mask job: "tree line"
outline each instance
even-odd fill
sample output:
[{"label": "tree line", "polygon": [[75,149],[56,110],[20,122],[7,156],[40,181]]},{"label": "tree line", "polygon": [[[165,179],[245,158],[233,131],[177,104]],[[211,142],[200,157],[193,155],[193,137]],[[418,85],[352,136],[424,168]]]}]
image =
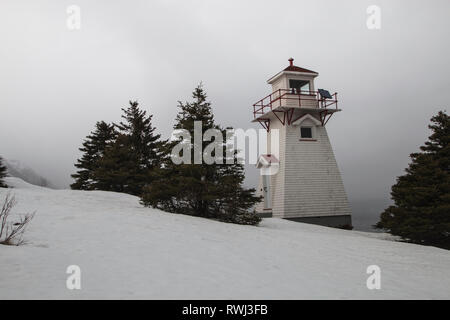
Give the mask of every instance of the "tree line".
[{"label": "tree line", "polygon": [[[255,189],[244,188],[243,183],[245,177],[243,166],[234,152],[232,164],[224,159],[223,164],[193,164],[187,163],[177,164],[173,163],[170,154],[175,144],[194,144],[194,121],[202,121],[202,133],[209,129],[226,130],[215,122],[210,103],[202,86],[200,85],[193,90],[193,102],[178,103],[178,111],[173,128],[188,131],[192,137],[190,141],[180,137],[172,141],[163,140],[152,124],[152,115],[141,109],[137,101],[130,101],[128,108],[123,108],[122,122],[118,123],[97,122],[94,129],[84,140],[80,149],[82,154],[74,166],[79,170],[71,176],[76,180],[70,187],[76,190],[100,190],[121,192],[139,196],[142,204],[170,212],[210,218],[232,223],[256,225],[262,220],[250,209],[261,199],[255,195]],[[201,150],[206,149],[206,143],[202,141]],[[220,146],[226,149],[226,142]]]}]

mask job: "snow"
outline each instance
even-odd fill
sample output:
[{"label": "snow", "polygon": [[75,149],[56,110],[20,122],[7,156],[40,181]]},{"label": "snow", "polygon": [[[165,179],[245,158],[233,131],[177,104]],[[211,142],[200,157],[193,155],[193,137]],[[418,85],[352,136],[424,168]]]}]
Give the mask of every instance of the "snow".
[{"label": "snow", "polygon": [[[28,244],[23,246],[0,246],[0,299],[88,299],[92,298],[111,299],[353,299],[450,299],[450,252],[442,249],[379,239],[386,236],[328,228],[276,219],[266,219],[257,227],[228,224],[205,219],[167,213],[140,205],[137,197],[112,192],[90,191],[54,190],[33,186],[16,178],[6,178],[7,183],[14,189],[0,189],[0,201],[10,191],[19,202],[15,208],[16,214],[36,211],[36,215],[25,235]],[[81,269],[81,290],[67,290],[66,285],[68,265],[78,265]],[[369,290],[366,285],[368,265],[378,265],[381,269],[381,290]]]}]

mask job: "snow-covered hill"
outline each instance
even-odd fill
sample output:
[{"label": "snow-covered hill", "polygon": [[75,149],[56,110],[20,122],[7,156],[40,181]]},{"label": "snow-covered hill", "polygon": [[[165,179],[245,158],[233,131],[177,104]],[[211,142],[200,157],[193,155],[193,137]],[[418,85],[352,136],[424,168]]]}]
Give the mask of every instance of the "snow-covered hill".
[{"label": "snow-covered hill", "polygon": [[[0,246],[0,299],[21,298],[45,298],[80,299],[90,298],[209,299],[262,299],[353,298],[373,299],[396,298],[450,298],[450,252],[441,249],[372,238],[368,234],[297,223],[276,219],[265,219],[259,227],[241,226],[181,215],[176,215],[142,207],[134,196],[109,192],[90,192],[47,189],[30,185],[16,178],[7,178],[7,182],[15,189],[0,189],[0,200],[11,190],[18,201],[15,213],[37,212],[25,237],[30,243],[22,247]],[[81,266],[81,290],[67,290],[66,285],[66,268],[70,265]],[[369,290],[366,286],[366,267],[377,264],[381,269],[381,290]]]}]

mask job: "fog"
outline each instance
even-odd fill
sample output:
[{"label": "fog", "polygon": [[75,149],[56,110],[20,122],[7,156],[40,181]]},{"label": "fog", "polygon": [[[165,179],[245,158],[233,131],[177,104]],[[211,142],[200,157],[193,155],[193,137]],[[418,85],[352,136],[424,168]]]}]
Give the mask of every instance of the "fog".
[{"label": "fog", "polygon": [[[96,121],[119,121],[122,107],[131,99],[137,99],[143,108],[154,115],[154,124],[165,138],[170,135],[177,111],[177,100],[190,100],[192,90],[201,80],[211,100],[217,123],[238,128],[259,127],[251,123],[253,103],[270,93],[266,80],[288,65],[287,59],[292,56],[296,65],[320,72],[315,86],[338,92],[341,111],[328,122],[327,128],[352,207],[359,219],[373,219],[389,201],[390,187],[409,162],[409,154],[418,150],[429,134],[427,126],[431,117],[440,110],[448,108],[450,37],[450,2],[446,0],[418,1],[229,1],[208,0],[202,1],[79,1],[21,1],[3,0],[0,6],[0,155],[7,159],[21,161],[60,188],[68,188],[82,140],[93,128]],[[367,7],[374,4],[381,8],[381,28],[373,31],[367,27]],[[81,10],[81,30],[70,30],[67,26],[69,5],[77,5]],[[248,168],[246,185],[256,184],[258,174],[255,169]]]}]

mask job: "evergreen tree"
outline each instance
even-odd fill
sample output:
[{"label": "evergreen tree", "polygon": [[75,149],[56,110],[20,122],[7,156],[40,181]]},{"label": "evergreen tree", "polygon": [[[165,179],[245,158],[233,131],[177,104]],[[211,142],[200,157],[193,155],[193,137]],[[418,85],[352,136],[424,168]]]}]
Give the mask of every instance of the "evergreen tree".
[{"label": "evergreen tree", "polygon": [[0,159],[0,187],[7,187],[3,180],[6,177],[7,173],[7,169],[5,165],[3,164],[3,160],[1,156]]},{"label": "evergreen tree", "polygon": [[76,180],[71,186],[72,189],[83,190],[94,190],[99,188],[95,185],[94,172],[98,167],[99,160],[103,157],[106,147],[114,141],[117,134],[114,125],[108,124],[104,121],[96,122],[95,129],[91,134],[87,136],[79,150],[83,152],[82,156],[77,161],[75,167],[79,169],[76,174],[70,175]]},{"label": "evergreen tree", "polygon": [[[162,167],[154,172],[153,182],[144,188],[144,192],[141,198],[142,204],[171,212],[218,219],[224,221],[245,224],[257,224],[261,219],[253,213],[249,213],[248,209],[261,199],[254,195],[254,189],[244,189],[242,185],[244,178],[243,164],[238,163],[236,155],[234,153],[233,164],[226,165],[226,156],[223,159],[224,164],[189,163],[175,164],[169,156],[165,157]],[[190,133],[190,140],[182,137],[175,141],[166,145],[165,154],[169,154],[176,144],[186,144],[190,146],[191,153],[189,156],[192,163],[194,151],[198,148],[203,151],[210,142],[201,140],[200,142],[194,140],[194,121],[202,121],[202,137],[207,129],[219,129],[223,135],[225,131],[215,124],[211,106],[201,85],[193,91],[193,102],[179,103],[179,110],[174,128],[185,130]],[[226,144],[222,143],[220,147],[224,150],[225,156]]]},{"label": "evergreen tree", "polygon": [[429,127],[432,133],[425,145],[420,147],[422,152],[410,154],[412,161],[407,169],[405,175],[398,177],[397,182],[392,188],[391,196],[395,204],[386,209],[381,215],[381,219],[376,226],[387,230],[395,235],[399,235],[404,239],[416,243],[437,246],[450,249],[450,118],[446,113],[441,111],[431,119],[432,123]]},{"label": "evergreen tree", "polygon": [[104,190],[123,192],[135,195],[140,195],[144,186],[149,183],[152,176],[151,172],[160,165],[161,157],[161,149],[164,143],[160,138],[160,134],[155,134],[156,128],[152,126],[152,115],[147,116],[146,111],[139,108],[138,102],[134,101],[129,101],[130,106],[126,109],[121,109],[124,113],[121,117],[125,120],[116,125],[119,135],[116,141],[108,147],[99,164],[98,168],[95,172],[96,188]]},{"label": "evergreen tree", "polygon": [[125,121],[116,126],[120,131],[120,132],[128,137],[128,142],[136,155],[138,163],[137,164],[140,169],[153,169],[159,162],[161,144],[160,140],[161,136],[160,134],[156,134],[153,132],[157,129],[152,126],[152,115],[147,116],[145,110],[141,110],[137,101],[129,101],[130,106],[126,109],[121,109],[125,114],[121,116]]},{"label": "evergreen tree", "polygon": [[245,177],[244,167],[237,157],[237,153],[235,153],[233,157],[233,164],[226,164],[226,159],[224,164],[219,166],[219,174],[220,196],[216,204],[218,204],[216,211],[219,216],[219,220],[241,224],[258,224],[261,219],[254,213],[249,211],[254,205],[263,199],[260,197],[256,197],[254,188],[248,189],[244,188],[243,184]]},{"label": "evergreen tree", "polygon": [[93,173],[94,187],[97,190],[112,191],[118,192],[131,193],[138,171],[138,167],[136,165],[137,159],[131,147],[127,136],[119,133],[115,141],[106,147],[103,157],[99,159],[97,167]]}]

